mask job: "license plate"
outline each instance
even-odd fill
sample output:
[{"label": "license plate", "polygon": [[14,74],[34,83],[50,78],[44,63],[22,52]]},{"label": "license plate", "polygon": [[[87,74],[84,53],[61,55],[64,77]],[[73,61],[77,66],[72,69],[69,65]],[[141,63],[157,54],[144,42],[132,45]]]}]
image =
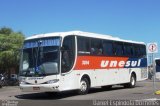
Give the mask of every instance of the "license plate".
[{"label": "license plate", "polygon": [[33,90],[40,90],[40,87],[33,87]]}]

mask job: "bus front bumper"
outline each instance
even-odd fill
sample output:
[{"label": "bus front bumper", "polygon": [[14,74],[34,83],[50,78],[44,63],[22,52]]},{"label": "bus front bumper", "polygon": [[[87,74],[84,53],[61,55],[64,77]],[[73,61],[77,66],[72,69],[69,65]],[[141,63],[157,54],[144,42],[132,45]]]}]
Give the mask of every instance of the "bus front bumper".
[{"label": "bus front bumper", "polygon": [[24,84],[20,84],[20,88],[22,92],[60,92],[59,88],[59,84],[40,84],[32,85]]}]

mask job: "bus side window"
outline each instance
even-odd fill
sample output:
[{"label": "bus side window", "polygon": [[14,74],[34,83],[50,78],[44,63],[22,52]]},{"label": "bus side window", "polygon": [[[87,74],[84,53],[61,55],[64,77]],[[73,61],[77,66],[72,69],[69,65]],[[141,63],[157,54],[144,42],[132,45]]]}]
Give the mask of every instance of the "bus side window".
[{"label": "bus side window", "polygon": [[108,56],[112,56],[113,54],[113,48],[112,41],[103,41],[103,54]]},{"label": "bus side window", "polygon": [[138,44],[137,44],[133,46],[135,47],[134,48],[135,52],[134,50],[135,54],[135,57],[140,57],[141,53],[140,52],[140,48]]},{"label": "bus side window", "polygon": [[98,39],[91,39],[91,54],[94,55],[102,55],[102,51],[103,53],[102,48],[102,40]]},{"label": "bus side window", "polygon": [[140,48],[140,56],[142,57],[146,57],[146,46],[145,45],[141,45]]},{"label": "bus side window", "polygon": [[126,43],[124,43],[124,55],[127,56],[133,56],[134,54],[134,49],[132,48],[132,44]]},{"label": "bus side window", "polygon": [[75,37],[73,36],[68,36],[64,38],[63,45],[62,55],[62,59],[61,66],[62,64],[61,70],[62,68],[61,72],[64,73],[70,71],[74,63],[75,55]]},{"label": "bus side window", "polygon": [[117,56],[123,56],[123,51],[124,53],[123,47],[123,43],[121,42],[114,42],[114,54]]},{"label": "bus side window", "polygon": [[77,44],[78,48],[78,54],[90,54],[90,39],[86,37],[79,37],[78,35],[77,40],[77,42],[78,46]]}]

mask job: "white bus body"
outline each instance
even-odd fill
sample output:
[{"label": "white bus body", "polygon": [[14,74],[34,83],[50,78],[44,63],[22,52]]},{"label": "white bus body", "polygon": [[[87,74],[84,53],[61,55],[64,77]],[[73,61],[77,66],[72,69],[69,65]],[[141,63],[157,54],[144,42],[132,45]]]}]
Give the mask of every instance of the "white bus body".
[{"label": "white bus body", "polygon": [[[134,82],[144,80],[148,78],[147,62],[145,44],[142,42],[137,42],[129,40],[125,40],[107,35],[104,35],[92,33],[77,31],[73,31],[69,32],[64,32],[44,34],[36,35],[29,37],[25,40],[22,52],[20,70],[20,90],[27,92],[58,92],[70,90],[79,90],[79,94],[86,94],[90,88],[100,86],[106,87],[117,84],[122,84],[126,87],[134,87],[136,83]],[[101,49],[98,51],[95,49]]]}]

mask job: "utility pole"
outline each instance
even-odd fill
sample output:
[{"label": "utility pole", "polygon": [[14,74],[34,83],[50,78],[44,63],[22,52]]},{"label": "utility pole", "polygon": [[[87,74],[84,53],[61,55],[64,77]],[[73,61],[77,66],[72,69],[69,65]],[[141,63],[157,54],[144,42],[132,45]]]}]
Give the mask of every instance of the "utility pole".
[{"label": "utility pole", "polygon": [[156,43],[149,43],[147,44],[147,48],[148,54],[152,55],[151,56],[152,67],[153,71],[152,69],[153,73],[153,91],[155,95],[156,88],[155,81],[156,75],[155,62],[155,54],[158,53],[158,44]]}]

